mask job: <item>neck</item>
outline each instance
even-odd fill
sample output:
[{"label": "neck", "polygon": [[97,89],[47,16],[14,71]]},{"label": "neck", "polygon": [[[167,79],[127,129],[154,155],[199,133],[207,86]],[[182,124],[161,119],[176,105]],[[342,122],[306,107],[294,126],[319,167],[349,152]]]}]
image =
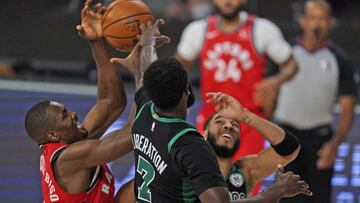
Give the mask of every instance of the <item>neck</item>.
[{"label": "neck", "polygon": [[235,30],[239,27],[240,23],[240,17],[237,16],[236,18],[232,19],[227,19],[220,16],[219,25],[222,30],[226,32],[231,32]]},{"label": "neck", "polygon": [[302,44],[304,48],[310,51],[312,51],[316,50],[325,46],[327,42],[327,39],[325,38],[321,39],[317,39],[313,37],[309,37],[303,36],[302,39]]},{"label": "neck", "polygon": [[229,173],[231,169],[232,165],[232,160],[231,156],[230,158],[222,158],[217,156],[217,159],[219,164],[220,170],[223,176],[226,177]]},{"label": "neck", "polygon": [[162,115],[162,116],[174,118],[180,118],[184,120],[186,119],[186,112],[187,111],[183,112],[182,111],[179,107],[179,105],[174,108],[168,109],[161,109],[155,106],[155,111]]}]

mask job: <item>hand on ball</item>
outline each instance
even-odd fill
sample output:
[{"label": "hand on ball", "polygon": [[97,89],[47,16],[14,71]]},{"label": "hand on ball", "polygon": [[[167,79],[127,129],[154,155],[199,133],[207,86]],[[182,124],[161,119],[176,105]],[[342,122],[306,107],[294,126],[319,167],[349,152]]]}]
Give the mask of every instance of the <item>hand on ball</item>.
[{"label": "hand on ball", "polygon": [[104,8],[101,3],[96,4],[95,6],[91,6],[91,4],[92,0],[87,0],[85,3],[84,7],[81,12],[81,25],[77,25],[76,28],[78,31],[79,35],[88,40],[91,41],[97,40],[103,37],[102,23],[102,19],[103,15],[106,11],[106,10],[105,6]]}]

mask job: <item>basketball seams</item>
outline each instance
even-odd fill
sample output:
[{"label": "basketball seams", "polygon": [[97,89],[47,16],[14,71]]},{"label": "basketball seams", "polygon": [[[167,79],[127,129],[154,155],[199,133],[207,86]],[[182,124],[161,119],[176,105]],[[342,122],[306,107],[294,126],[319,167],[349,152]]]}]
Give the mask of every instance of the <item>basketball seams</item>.
[{"label": "basketball seams", "polygon": [[154,17],[151,10],[145,3],[140,0],[117,0],[112,3],[108,8],[102,19],[102,26],[103,34],[108,43],[113,47],[121,51],[130,52],[135,45],[137,40],[136,36],[140,33],[140,29],[136,28],[139,24],[149,22],[153,22],[155,18]]},{"label": "basketball seams", "polygon": [[114,21],[105,27],[103,27],[103,31],[104,33],[106,29],[112,25],[120,21],[125,20],[129,18],[143,15],[146,16],[153,16],[152,13],[146,12],[148,13],[140,13],[130,16],[125,17],[120,19],[118,19],[115,21]]},{"label": "basketball seams", "polygon": [[129,39],[136,38],[136,36],[122,37],[118,37],[110,35],[107,35],[103,37],[118,39]]},{"label": "basketball seams", "polygon": [[133,0],[125,0],[123,1],[115,3],[112,7],[110,3],[110,8],[109,6],[106,12],[103,17],[104,20],[113,8],[114,8],[119,4],[129,1],[135,1]]}]

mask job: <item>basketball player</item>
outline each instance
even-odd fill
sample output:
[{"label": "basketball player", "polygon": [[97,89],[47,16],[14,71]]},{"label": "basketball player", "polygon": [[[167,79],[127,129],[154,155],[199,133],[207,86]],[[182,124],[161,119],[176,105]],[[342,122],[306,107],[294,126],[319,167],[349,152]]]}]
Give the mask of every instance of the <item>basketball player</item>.
[{"label": "basketball player", "polygon": [[[114,192],[114,179],[109,169],[105,164],[131,151],[131,145],[130,130],[135,109],[130,113],[128,123],[121,129],[113,132],[102,140],[98,140],[110,125],[123,111],[126,104],[126,97],[121,79],[114,64],[110,62],[110,53],[107,49],[102,34],[101,21],[104,10],[100,3],[91,8],[91,1],[87,0],[82,11],[82,23],[76,27],[82,37],[89,41],[92,52],[98,68],[98,98],[94,107],[90,111],[81,125],[78,120],[75,112],[68,111],[63,104],[53,101],[44,101],[37,104],[28,111],[25,120],[25,126],[28,134],[35,142],[39,144],[42,151],[40,162],[41,179],[44,202],[113,202]],[[134,62],[136,53],[132,53],[124,62],[129,65],[139,63]],[[143,35],[140,39],[140,45],[150,37],[154,35]],[[139,75],[134,75],[138,83]]]},{"label": "basketball player", "polygon": [[[254,187],[256,183],[275,172],[279,163],[284,166],[295,158],[299,152],[300,148],[299,142],[296,137],[289,132],[284,130],[272,123],[260,117],[241,106],[239,102],[232,97],[221,93],[208,93],[210,103],[215,103],[217,112],[206,121],[203,135],[214,150],[216,154],[221,173],[225,178],[227,184],[231,199],[234,200],[247,198]],[[249,155],[241,158],[233,163],[232,157],[237,150],[241,141],[240,136],[241,133],[240,122],[243,122],[260,132],[271,144],[272,147],[266,148],[257,155]]]},{"label": "basketball player", "polygon": [[[215,155],[210,146],[192,124],[186,122],[187,109],[194,101],[194,97],[191,91],[186,72],[178,60],[168,57],[154,61],[144,73],[143,80],[143,86],[136,92],[135,99],[138,110],[132,129],[132,138],[134,149],[136,171],[134,185],[136,202],[225,202],[230,202],[228,191],[219,168]],[[287,173],[276,184],[270,187],[263,193],[256,197],[233,202],[272,202],[283,196],[292,196],[300,193],[310,195],[307,184],[291,173]]]},{"label": "basketball player", "polygon": [[[270,115],[279,87],[288,80],[296,73],[297,67],[291,55],[291,49],[287,42],[284,40],[280,31],[273,23],[265,19],[248,14],[243,10],[248,0],[212,0],[213,5],[218,14],[211,16],[206,19],[193,22],[187,26],[183,32],[177,51],[177,58],[184,64],[186,68],[190,67],[194,60],[199,56],[202,76],[200,84],[201,88],[200,95],[204,101],[206,92],[223,92],[234,97],[246,108],[252,112],[262,117]],[[263,148],[264,139],[257,131],[245,125],[242,125],[241,146],[235,155],[234,161],[245,155],[259,153]],[[204,122],[214,113],[214,107],[204,102],[197,117],[197,123],[198,129],[203,129]],[[269,58],[281,67],[281,71],[275,76],[264,78],[265,64],[267,58]]]}]

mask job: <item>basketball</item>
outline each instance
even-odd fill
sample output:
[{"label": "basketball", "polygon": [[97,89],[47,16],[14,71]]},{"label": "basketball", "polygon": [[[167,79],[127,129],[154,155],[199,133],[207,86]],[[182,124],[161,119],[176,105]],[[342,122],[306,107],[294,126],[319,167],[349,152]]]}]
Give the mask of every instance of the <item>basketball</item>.
[{"label": "basketball", "polygon": [[113,2],[109,5],[108,9],[104,15],[102,23],[103,33],[105,38],[110,45],[115,48],[121,51],[129,52],[133,49],[137,42],[136,36],[140,34],[140,30],[139,26],[141,23],[145,23],[149,21],[155,21],[152,13],[148,6],[140,0],[119,0]]}]

